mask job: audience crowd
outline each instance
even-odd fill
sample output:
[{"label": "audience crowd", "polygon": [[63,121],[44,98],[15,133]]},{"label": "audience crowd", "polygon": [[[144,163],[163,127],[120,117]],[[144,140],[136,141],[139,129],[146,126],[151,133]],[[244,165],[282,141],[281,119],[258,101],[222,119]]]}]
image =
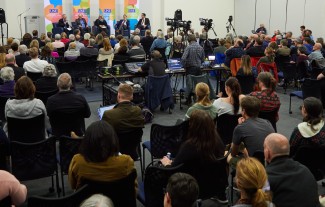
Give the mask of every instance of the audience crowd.
[{"label": "audience crowd", "polygon": [[[314,175],[306,166],[294,160],[301,147],[320,147],[325,145],[325,126],[323,116],[325,105],[325,47],[323,38],[313,38],[311,30],[301,27],[301,33],[294,37],[291,31],[284,35],[277,29],[273,35],[268,35],[263,23],[250,37],[240,36],[234,38],[231,34],[217,40],[217,44],[211,51],[205,47],[214,44],[206,39],[207,31],[203,30],[201,36],[190,29],[186,35],[182,31],[177,37],[173,37],[173,32],[170,28],[166,36],[160,29],[154,38],[151,31],[147,29],[144,37],[140,37],[138,29],[128,37],[108,34],[104,26],[97,34],[91,33],[82,15],[78,17],[77,29],[69,31],[64,17],[60,20],[65,29],[61,34],[42,34],[38,38],[38,30],[24,34],[21,41],[8,37],[6,45],[0,46],[0,96],[7,100],[3,106],[4,118],[29,119],[44,115],[45,140],[49,135],[60,136],[82,137],[79,153],[72,158],[68,173],[69,184],[74,191],[80,188],[89,180],[105,181],[115,181],[126,177],[135,170],[134,154],[121,154],[120,135],[138,129],[144,128],[145,121],[140,108],[132,103],[134,89],[130,86],[122,83],[118,89],[116,106],[104,113],[102,120],[94,122],[85,128],[84,119],[90,117],[91,112],[85,97],[74,90],[72,74],[58,72],[57,63],[80,60],[95,59],[99,61],[107,60],[107,66],[133,61],[142,62],[151,57],[138,71],[159,77],[165,75],[166,58],[180,58],[186,72],[186,102],[189,106],[183,121],[189,124],[186,137],[180,145],[177,154],[163,157],[157,165],[166,168],[173,168],[183,164],[186,173],[176,173],[169,178],[162,203],[166,207],[189,207],[201,202],[197,199],[211,199],[223,204],[228,203],[227,186],[238,190],[239,199],[231,204],[238,207],[297,206],[317,206],[324,203],[324,198],[318,197],[317,184]],[[303,100],[301,111],[303,122],[293,129],[290,139],[276,132],[276,122],[281,118],[278,113],[281,103],[276,91],[276,86],[283,86],[286,80],[278,81],[278,73],[289,64],[295,66],[298,84],[303,84],[305,79],[319,80],[321,97],[309,97]],[[212,100],[213,89],[208,83],[200,82],[193,86],[190,75],[201,75],[201,66],[207,56],[211,54],[224,56],[223,66],[226,70],[222,72],[221,90],[216,100]],[[17,205],[24,203],[27,195],[27,188],[8,172],[0,170],[0,200],[10,195],[12,204]],[[239,117],[234,127],[230,144],[223,142],[217,127],[219,118],[224,115]],[[83,202],[80,206],[114,206],[113,201],[103,195],[95,194]],[[254,84],[250,91],[243,94],[244,87],[238,76],[250,76]],[[9,143],[8,121],[0,131],[0,143]],[[275,111],[274,121],[261,117],[261,113]],[[53,92],[46,100],[37,97],[38,93]],[[238,78],[230,77],[236,61],[241,61],[235,72]],[[214,168],[221,160],[225,160],[224,171]],[[236,175],[233,185],[228,184],[228,176],[233,176],[234,171]],[[138,178],[134,182],[134,189],[138,190]],[[258,160],[256,154],[262,154],[263,160]],[[195,96],[195,103],[191,105],[192,100],[191,96]],[[103,21],[100,16],[97,24]]]}]

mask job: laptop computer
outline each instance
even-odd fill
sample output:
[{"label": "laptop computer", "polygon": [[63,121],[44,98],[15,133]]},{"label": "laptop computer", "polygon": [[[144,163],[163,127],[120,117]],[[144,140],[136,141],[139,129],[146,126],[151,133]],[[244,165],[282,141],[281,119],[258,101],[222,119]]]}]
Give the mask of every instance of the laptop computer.
[{"label": "laptop computer", "polygon": [[98,109],[98,115],[100,120],[102,120],[103,115],[105,111],[110,110],[114,108],[115,104],[112,105],[100,107]]},{"label": "laptop computer", "polygon": [[184,69],[182,63],[181,64],[180,58],[177,58],[173,59],[168,59],[168,61],[167,59],[168,69],[172,71],[178,70],[182,70]]},{"label": "laptop computer", "polygon": [[145,64],[145,62],[133,62],[129,63],[125,63],[126,69],[127,67],[128,72],[132,74],[139,73],[139,68],[140,70],[141,66]]}]

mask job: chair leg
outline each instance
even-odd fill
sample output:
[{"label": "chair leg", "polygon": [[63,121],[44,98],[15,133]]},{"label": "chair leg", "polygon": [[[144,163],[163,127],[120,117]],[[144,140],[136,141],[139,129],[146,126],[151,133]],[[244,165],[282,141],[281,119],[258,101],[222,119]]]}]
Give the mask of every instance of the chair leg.
[{"label": "chair leg", "polygon": [[58,196],[59,197],[60,197],[60,193],[61,191],[59,183],[59,178],[58,171],[57,169],[55,174],[56,176],[56,188]]},{"label": "chair leg", "polygon": [[140,158],[140,164],[141,176],[142,182],[143,180],[143,169],[142,158],[141,147],[141,143],[139,143],[138,148],[138,150]]},{"label": "chair leg", "polygon": [[291,98],[292,96],[290,94],[289,105],[289,114],[292,114],[291,105]]},{"label": "chair leg", "polygon": [[142,172],[142,179],[143,177],[146,166],[145,165],[145,149],[143,146],[142,150],[143,148],[142,155],[143,155],[142,158],[143,159],[142,164],[144,166],[141,167],[142,171],[141,174]]},{"label": "chair leg", "polygon": [[62,170],[60,170],[61,172],[61,178],[62,190],[63,196],[65,196],[65,192],[64,179],[64,172],[63,174]]}]

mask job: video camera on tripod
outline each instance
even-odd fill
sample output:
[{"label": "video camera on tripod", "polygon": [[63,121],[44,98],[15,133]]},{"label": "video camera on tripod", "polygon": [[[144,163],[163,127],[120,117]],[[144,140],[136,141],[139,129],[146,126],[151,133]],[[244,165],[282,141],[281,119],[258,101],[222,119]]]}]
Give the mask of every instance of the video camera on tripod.
[{"label": "video camera on tripod", "polygon": [[205,26],[204,27],[207,31],[211,29],[212,28],[212,24],[213,20],[211,19],[205,18],[207,19],[203,18],[199,18],[200,24],[201,26]]},{"label": "video camera on tripod", "polygon": [[193,22],[189,21],[180,20],[176,19],[166,18],[165,19],[167,22],[167,26],[169,26],[174,30],[179,28],[183,28],[184,31],[187,31],[191,29],[191,23]]}]

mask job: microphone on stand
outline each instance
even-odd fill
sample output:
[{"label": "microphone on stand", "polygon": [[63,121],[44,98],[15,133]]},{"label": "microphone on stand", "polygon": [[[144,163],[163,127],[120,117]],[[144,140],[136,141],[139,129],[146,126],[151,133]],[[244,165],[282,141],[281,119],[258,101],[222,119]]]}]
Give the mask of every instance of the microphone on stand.
[{"label": "microphone on stand", "polygon": [[16,16],[20,16],[30,10],[30,8],[28,8],[28,9]]}]

